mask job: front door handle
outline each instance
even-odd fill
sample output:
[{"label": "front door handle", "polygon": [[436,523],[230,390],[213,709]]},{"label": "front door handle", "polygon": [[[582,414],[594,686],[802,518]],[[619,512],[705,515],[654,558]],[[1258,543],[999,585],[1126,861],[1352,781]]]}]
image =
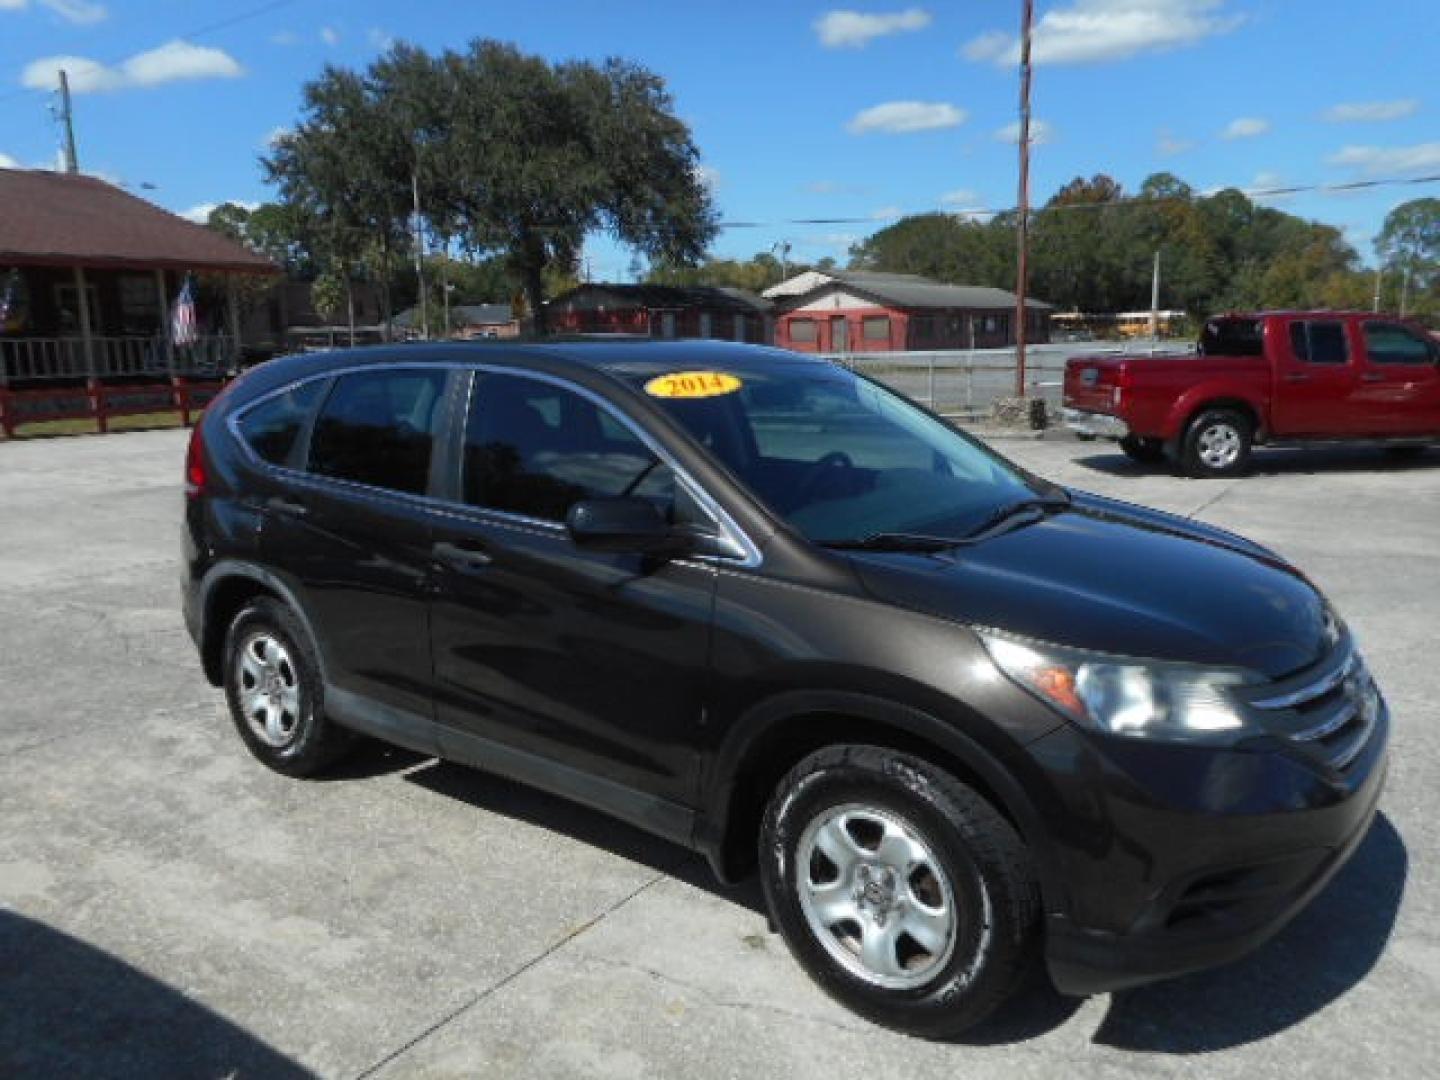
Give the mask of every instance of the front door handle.
[{"label": "front door handle", "polygon": [[309,507],[304,504],[282,496],[273,496],[266,501],[266,508],[273,511],[295,517],[305,517],[309,512]]},{"label": "front door handle", "polygon": [[490,555],[481,550],[446,541],[434,543],[432,553],[436,559],[462,573],[479,573],[489,567],[493,561]]},{"label": "front door handle", "polygon": [[1299,373],[1285,374],[1285,381],[1291,383],[1301,383],[1309,381],[1310,377],[1308,374]]},{"label": "front door handle", "polygon": [[1377,383],[1385,381],[1385,376],[1380,373],[1365,373],[1361,375],[1362,381],[1368,383]]}]

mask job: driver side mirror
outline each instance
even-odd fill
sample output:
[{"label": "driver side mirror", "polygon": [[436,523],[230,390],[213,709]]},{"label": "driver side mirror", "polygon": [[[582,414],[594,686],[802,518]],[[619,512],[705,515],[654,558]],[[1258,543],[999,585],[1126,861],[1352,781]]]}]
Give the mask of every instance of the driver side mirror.
[{"label": "driver side mirror", "polygon": [[567,530],[574,543],[584,549],[601,552],[658,555],[680,555],[693,546],[687,537],[673,530],[662,513],[652,502],[641,498],[617,497],[580,500],[572,505],[566,517]]}]

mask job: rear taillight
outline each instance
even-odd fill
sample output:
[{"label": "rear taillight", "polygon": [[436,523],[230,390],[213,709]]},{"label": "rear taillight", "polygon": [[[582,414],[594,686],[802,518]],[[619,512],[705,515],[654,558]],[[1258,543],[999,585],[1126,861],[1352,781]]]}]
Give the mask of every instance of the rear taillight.
[{"label": "rear taillight", "polygon": [[205,464],[203,425],[202,421],[197,421],[191,432],[186,458],[185,471],[185,489],[187,497],[194,498],[203,494],[206,488],[207,476]]}]

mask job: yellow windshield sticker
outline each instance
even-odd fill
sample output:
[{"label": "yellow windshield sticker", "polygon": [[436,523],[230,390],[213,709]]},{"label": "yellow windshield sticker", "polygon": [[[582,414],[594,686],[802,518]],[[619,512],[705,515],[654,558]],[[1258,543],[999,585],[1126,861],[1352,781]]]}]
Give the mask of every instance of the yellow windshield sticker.
[{"label": "yellow windshield sticker", "polygon": [[656,377],[645,383],[644,390],[650,396],[667,399],[699,399],[725,395],[738,391],[743,385],[740,379],[728,373],[709,371],[686,371]]}]

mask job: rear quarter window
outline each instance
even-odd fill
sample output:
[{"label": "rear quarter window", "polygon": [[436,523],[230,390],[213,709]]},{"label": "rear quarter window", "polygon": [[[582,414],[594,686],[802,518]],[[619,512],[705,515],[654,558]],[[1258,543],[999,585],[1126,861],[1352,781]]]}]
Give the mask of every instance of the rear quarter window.
[{"label": "rear quarter window", "polygon": [[304,383],[266,399],[243,413],[236,423],[241,437],[262,460],[275,465],[293,465],[299,436],[319,399],[324,379]]},{"label": "rear quarter window", "polygon": [[1202,331],[1198,351],[1203,355],[1236,356],[1264,356],[1263,330],[1263,322],[1257,319],[1243,318],[1225,318],[1208,320]]},{"label": "rear quarter window", "polygon": [[311,439],[309,469],[315,474],[411,494],[423,494],[427,488],[431,456],[446,378],[444,371],[397,369],[355,373],[338,378],[316,421]]}]

